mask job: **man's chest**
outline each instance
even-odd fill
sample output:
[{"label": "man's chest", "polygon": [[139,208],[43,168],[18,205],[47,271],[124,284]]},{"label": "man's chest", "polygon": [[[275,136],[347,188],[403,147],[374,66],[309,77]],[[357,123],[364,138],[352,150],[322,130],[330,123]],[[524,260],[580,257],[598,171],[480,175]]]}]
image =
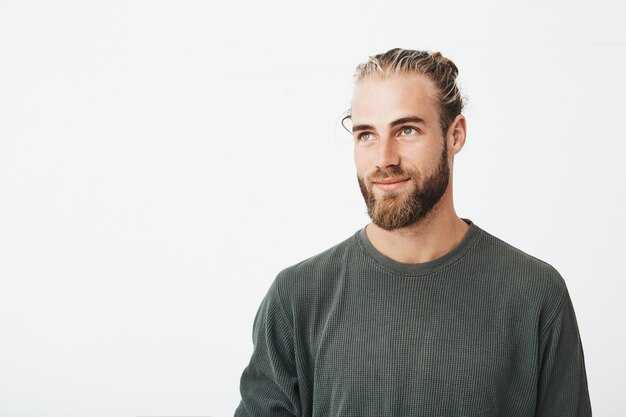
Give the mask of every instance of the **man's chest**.
[{"label": "man's chest", "polygon": [[408,410],[415,410],[411,415],[500,415],[514,389],[516,395],[526,389],[532,397],[533,387],[530,383],[536,376],[536,338],[532,323],[525,323],[532,315],[517,311],[520,307],[504,295],[484,293],[484,288],[441,289],[425,286],[414,288],[388,288],[385,294],[366,286],[346,291],[341,300],[324,311],[324,317],[317,320],[320,325],[313,346],[314,390],[317,396],[333,399],[325,402],[323,413],[335,415],[407,415]]}]

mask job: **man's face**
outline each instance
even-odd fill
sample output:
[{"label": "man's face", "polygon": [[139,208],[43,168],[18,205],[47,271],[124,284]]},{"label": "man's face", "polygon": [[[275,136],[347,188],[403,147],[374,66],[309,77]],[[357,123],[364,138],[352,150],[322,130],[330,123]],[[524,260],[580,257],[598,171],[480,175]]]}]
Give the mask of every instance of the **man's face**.
[{"label": "man's face", "polygon": [[386,79],[367,79],[359,81],[355,89],[351,111],[355,144],[355,159],[359,185],[367,206],[369,214],[375,224],[386,230],[393,230],[416,224],[428,215],[446,192],[450,176],[446,143],[440,128],[435,84],[422,75],[396,75]]}]

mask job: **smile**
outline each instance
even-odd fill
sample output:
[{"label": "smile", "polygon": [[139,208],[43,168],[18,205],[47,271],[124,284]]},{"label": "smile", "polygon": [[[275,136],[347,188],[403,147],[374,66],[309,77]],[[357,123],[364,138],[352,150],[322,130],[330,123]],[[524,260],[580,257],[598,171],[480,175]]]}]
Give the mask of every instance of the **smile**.
[{"label": "smile", "polygon": [[408,178],[406,179],[396,179],[384,180],[374,181],[373,184],[378,188],[385,191],[391,191],[396,190],[404,186],[409,180]]}]

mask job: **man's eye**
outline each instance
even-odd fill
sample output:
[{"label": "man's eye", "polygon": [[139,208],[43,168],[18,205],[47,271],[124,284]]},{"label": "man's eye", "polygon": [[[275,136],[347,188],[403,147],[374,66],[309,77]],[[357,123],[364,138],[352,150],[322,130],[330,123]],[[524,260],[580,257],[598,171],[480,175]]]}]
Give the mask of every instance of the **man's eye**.
[{"label": "man's eye", "polygon": [[402,134],[407,135],[411,135],[417,133],[417,129],[413,128],[414,127],[410,127],[406,126],[408,127],[403,127],[401,130]]},{"label": "man's eye", "polygon": [[369,141],[373,139],[374,137],[371,133],[367,132],[366,132],[359,134],[358,139],[361,141]]}]

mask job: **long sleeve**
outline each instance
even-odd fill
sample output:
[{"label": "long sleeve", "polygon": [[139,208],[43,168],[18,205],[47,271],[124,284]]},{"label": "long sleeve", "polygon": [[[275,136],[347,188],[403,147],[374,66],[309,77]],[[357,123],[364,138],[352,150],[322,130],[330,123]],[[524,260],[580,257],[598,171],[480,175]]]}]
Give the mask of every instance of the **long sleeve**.
[{"label": "long sleeve", "polygon": [[587,417],[592,415],[587,383],[583,351],[574,310],[569,295],[565,292],[558,312],[552,319],[541,338],[539,350],[540,372],[536,417]]},{"label": "long sleeve", "polygon": [[278,417],[291,417],[301,415],[301,410],[293,349],[293,329],[280,303],[280,298],[275,283],[262,302],[254,321],[253,334],[254,350],[249,364],[243,372],[240,383],[240,388],[242,399],[239,406],[235,412],[235,417],[242,417],[246,416],[255,417],[267,416]]},{"label": "long sleeve", "polygon": [[378,252],[368,239],[364,228],[334,247],[282,270],[262,301],[254,322],[252,357],[241,378],[241,402],[235,413],[235,417],[369,417],[457,417],[461,416],[500,417],[591,417],[591,412],[582,346],[574,313],[565,282],[554,267],[498,239],[472,224],[466,236],[454,249],[436,260],[418,264],[399,263]]}]

